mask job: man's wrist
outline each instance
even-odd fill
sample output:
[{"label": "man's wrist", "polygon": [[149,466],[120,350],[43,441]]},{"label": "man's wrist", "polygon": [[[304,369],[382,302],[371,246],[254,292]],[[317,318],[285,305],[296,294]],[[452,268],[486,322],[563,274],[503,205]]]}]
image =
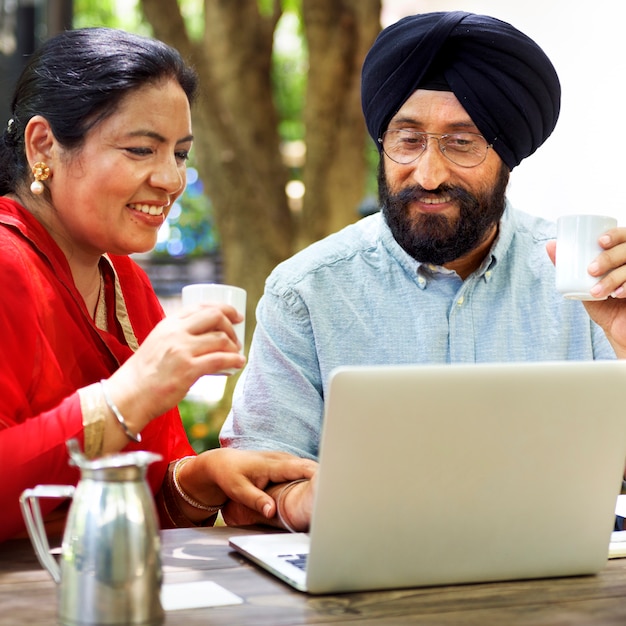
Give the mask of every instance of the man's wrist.
[{"label": "man's wrist", "polygon": [[305,526],[300,523],[298,519],[299,515],[294,515],[294,511],[298,513],[298,507],[287,507],[287,499],[290,493],[293,501],[293,492],[299,488],[302,483],[307,483],[309,479],[298,479],[284,484],[276,496],[276,516],[281,526],[292,533],[299,532],[306,532],[308,529],[308,524]]}]

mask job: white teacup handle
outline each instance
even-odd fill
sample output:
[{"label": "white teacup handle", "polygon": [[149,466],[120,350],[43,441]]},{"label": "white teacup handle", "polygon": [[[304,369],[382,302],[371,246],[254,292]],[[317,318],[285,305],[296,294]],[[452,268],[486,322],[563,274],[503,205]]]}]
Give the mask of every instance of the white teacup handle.
[{"label": "white teacup handle", "polygon": [[55,583],[60,584],[61,580],[60,569],[56,561],[50,553],[50,548],[39,504],[38,498],[72,498],[76,487],[65,485],[38,485],[34,488],[25,490],[20,497],[20,504],[27,529],[29,535],[39,561],[43,568],[49,572]]}]

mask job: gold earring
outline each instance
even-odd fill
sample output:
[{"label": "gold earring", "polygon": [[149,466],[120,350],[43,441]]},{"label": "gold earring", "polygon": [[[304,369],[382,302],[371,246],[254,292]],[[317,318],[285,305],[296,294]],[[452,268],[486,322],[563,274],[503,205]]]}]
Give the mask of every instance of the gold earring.
[{"label": "gold earring", "polygon": [[43,162],[36,162],[32,168],[32,173],[35,179],[32,183],[30,187],[31,192],[35,195],[41,195],[44,190],[44,186],[42,181],[44,181],[48,179],[50,175],[50,168]]}]

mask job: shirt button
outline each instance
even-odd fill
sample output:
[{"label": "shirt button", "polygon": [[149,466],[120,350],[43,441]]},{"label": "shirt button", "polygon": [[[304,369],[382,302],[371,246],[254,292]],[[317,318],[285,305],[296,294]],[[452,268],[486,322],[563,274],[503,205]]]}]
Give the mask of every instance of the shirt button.
[{"label": "shirt button", "polygon": [[489,271],[485,272],[485,277],[488,279],[490,279],[492,274],[492,272],[491,270],[487,270]]},{"label": "shirt button", "polygon": [[464,303],[464,296],[461,296],[457,301],[457,305],[460,306]]},{"label": "shirt button", "polygon": [[426,282],[426,280],[424,277],[420,276],[418,279],[418,283],[420,287],[421,287],[425,286]]}]

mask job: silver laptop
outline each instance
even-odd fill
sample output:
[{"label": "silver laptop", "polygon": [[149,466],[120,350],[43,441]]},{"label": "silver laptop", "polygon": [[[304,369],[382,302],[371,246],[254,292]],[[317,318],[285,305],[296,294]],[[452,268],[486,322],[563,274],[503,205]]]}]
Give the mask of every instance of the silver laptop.
[{"label": "silver laptop", "polygon": [[605,566],[626,457],[626,414],[623,409],[626,390],[626,361],[413,366],[366,366],[338,368],[331,375],[321,444],[319,478],[310,534],[274,533],[230,538],[231,546],[298,589],[314,594],[449,584],[593,574]]}]

